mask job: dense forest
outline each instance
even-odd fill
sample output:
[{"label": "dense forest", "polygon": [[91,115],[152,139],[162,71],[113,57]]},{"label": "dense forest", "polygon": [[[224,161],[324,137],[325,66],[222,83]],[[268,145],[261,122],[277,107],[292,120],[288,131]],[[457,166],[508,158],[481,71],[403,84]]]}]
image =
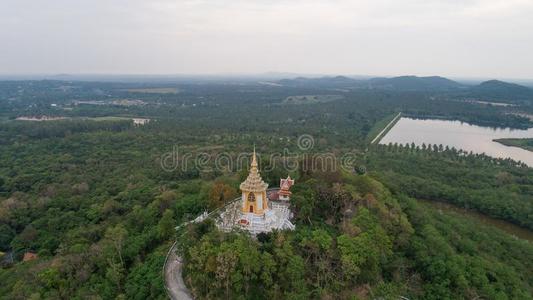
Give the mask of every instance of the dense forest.
[{"label": "dense forest", "polygon": [[394,299],[401,297],[427,299],[468,299],[475,298],[498,299],[530,299],[532,290],[532,271],[533,246],[526,241],[519,241],[490,228],[485,228],[453,215],[443,215],[404,195],[393,195],[380,183],[365,175],[331,174],[309,174],[301,177],[293,200],[294,208],[297,212],[297,230],[293,232],[277,232],[259,235],[255,241],[245,234],[220,232],[209,222],[191,225],[180,233],[179,243],[187,262],[185,276],[195,296],[201,299],[221,298],[266,299],[294,299],[323,298],[327,299],[378,298]]},{"label": "dense forest", "polygon": [[429,145],[427,149],[423,149],[410,145],[377,145],[374,150],[369,152],[366,160],[368,169],[394,192],[406,194],[414,198],[449,202],[461,207],[471,208],[493,217],[500,218],[533,230],[533,188],[533,170],[510,160],[498,159],[479,154],[462,153],[457,150]]},{"label": "dense forest", "polygon": [[[248,82],[183,82],[135,83],[56,81],[1,81],[0,92],[0,299],[166,299],[161,270],[169,247],[177,238],[186,263],[184,276],[191,291],[198,298],[282,299],[395,298],[402,296],[412,299],[473,298],[528,299],[533,292],[533,247],[531,243],[457,215],[438,211],[416,200],[446,201],[533,230],[533,169],[517,162],[468,153],[438,145],[419,147],[411,145],[369,145],[369,141],[399,112],[420,118],[433,117],[456,119],[487,126],[522,128],[531,127],[531,107],[485,105],[443,96],[442,92],[360,88],[348,89],[327,85],[279,86]],[[210,220],[174,231],[174,227],[204,212],[221,206],[239,194],[238,187],[247,171],[247,163],[219,169],[214,158],[222,154],[231,158],[250,155],[254,143],[261,158],[262,176],[273,187],[288,173],[280,163],[271,165],[270,154],[286,151],[294,156],[302,152],[297,142],[302,133],[313,137],[313,145],[306,153],[357,154],[352,170],[311,172],[302,168],[289,171],[296,179],[292,203],[297,231],[268,233],[255,239],[243,233],[219,233]],[[180,158],[197,158],[170,170],[162,167],[164,160],[175,148]],[[23,121],[16,118],[44,116],[64,118],[50,121]],[[131,117],[151,119],[146,125],[134,125]],[[27,253],[37,255],[24,261]],[[300,101],[285,101],[294,96]]]}]

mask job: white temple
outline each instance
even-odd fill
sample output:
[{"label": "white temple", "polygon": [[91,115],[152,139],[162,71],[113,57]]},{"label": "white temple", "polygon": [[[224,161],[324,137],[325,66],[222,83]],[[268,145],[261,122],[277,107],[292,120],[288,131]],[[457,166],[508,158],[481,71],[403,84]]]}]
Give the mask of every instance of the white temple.
[{"label": "white temple", "polygon": [[224,208],[216,222],[219,229],[226,231],[238,228],[246,230],[255,235],[262,232],[269,232],[275,229],[280,230],[288,229],[292,230],[296,227],[289,221],[292,217],[292,213],[289,208],[290,197],[291,193],[289,190],[295,181],[290,178],[280,180],[280,188],[268,189],[268,184],[263,181],[259,173],[255,150],[254,150],[250,171],[248,176],[245,181],[241,183],[240,188],[242,192],[242,196],[231,203]]}]

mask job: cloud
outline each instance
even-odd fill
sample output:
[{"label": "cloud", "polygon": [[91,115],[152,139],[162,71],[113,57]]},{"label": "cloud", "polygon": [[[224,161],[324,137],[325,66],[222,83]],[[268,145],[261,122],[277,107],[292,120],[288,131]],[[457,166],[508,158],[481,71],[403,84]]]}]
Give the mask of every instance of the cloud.
[{"label": "cloud", "polygon": [[533,51],[533,20],[533,2],[526,0],[376,0],[372,1],[324,0],[210,0],[157,0],[153,1],[131,0],[68,0],[35,1],[23,0],[0,0],[0,35],[4,49],[0,55],[1,72],[37,72],[190,73],[287,71],[316,73],[373,74],[399,74],[403,73],[484,76],[533,77],[533,58],[527,54]]}]

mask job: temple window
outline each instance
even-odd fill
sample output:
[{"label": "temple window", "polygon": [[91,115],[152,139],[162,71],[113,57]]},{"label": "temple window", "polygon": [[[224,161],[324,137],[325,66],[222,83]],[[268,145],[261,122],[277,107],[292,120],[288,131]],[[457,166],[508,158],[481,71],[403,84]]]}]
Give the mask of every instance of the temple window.
[{"label": "temple window", "polygon": [[249,193],[248,196],[248,200],[249,202],[253,202],[255,201],[255,197],[254,193]]}]

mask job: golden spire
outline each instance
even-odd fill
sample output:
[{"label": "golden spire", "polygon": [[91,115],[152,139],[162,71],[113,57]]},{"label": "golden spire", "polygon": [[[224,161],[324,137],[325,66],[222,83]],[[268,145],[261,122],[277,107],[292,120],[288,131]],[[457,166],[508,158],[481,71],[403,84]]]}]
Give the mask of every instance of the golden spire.
[{"label": "golden spire", "polygon": [[251,165],[250,171],[248,176],[244,182],[242,182],[240,186],[241,190],[258,192],[267,190],[268,184],[263,181],[259,173],[257,160],[256,153],[254,145],[254,150]]},{"label": "golden spire", "polygon": [[256,155],[255,144],[254,146],[253,155],[251,165],[252,170],[253,168],[257,169],[258,165],[256,157]]}]

